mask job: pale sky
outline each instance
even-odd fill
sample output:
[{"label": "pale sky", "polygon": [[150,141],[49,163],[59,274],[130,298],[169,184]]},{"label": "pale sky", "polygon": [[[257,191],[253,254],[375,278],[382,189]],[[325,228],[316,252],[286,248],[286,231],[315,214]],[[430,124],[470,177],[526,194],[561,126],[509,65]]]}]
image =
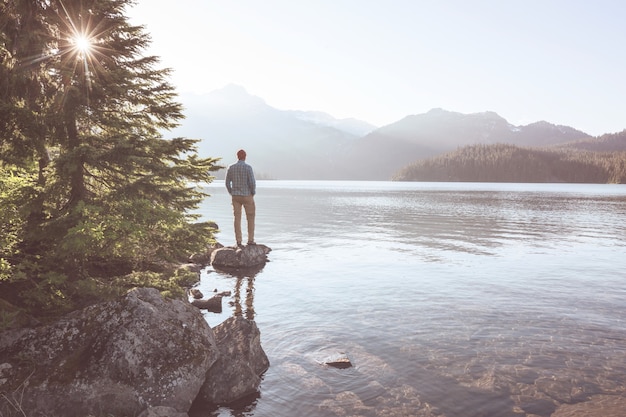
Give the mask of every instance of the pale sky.
[{"label": "pale sky", "polygon": [[144,24],[153,41],[150,53],[161,57],[163,66],[174,70],[171,80],[180,93],[206,93],[233,83],[239,85],[277,109],[324,111],[338,118],[354,117],[381,126],[436,108],[465,113],[494,111],[514,125],[523,125],[541,120],[574,127],[592,135],[618,132],[626,129],[626,0],[237,0],[137,0],[138,4],[128,12],[134,24]]}]

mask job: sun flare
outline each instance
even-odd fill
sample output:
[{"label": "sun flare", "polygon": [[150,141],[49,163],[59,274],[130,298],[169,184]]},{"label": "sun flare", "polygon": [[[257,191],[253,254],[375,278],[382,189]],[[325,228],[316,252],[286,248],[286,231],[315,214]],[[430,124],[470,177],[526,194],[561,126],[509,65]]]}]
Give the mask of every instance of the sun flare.
[{"label": "sun flare", "polygon": [[88,54],[91,52],[92,46],[90,39],[83,35],[78,35],[73,38],[74,49],[75,47],[76,51],[82,54]]}]

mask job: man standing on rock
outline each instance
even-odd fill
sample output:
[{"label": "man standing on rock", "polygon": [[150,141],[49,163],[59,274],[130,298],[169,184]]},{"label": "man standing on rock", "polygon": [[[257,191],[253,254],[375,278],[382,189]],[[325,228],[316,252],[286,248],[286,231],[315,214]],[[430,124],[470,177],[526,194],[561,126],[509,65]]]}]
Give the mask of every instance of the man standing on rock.
[{"label": "man standing on rock", "polygon": [[242,248],[242,235],[241,224],[242,206],[245,211],[247,223],[248,241],[248,245],[255,244],[254,240],[255,218],[255,205],[254,196],[256,192],[256,183],[252,168],[246,161],[246,151],[242,149],[237,152],[238,161],[228,167],[225,180],[225,185],[232,198],[232,203],[234,215],[234,227],[237,246]]}]

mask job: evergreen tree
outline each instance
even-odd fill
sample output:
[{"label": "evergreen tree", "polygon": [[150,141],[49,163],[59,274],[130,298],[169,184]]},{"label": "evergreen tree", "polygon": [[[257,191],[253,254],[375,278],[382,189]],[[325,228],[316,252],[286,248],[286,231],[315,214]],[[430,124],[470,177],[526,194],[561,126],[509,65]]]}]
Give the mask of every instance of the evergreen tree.
[{"label": "evergreen tree", "polygon": [[[210,172],[218,168],[216,159],[198,157],[194,140],[183,138],[165,139],[161,133],[175,127],[184,118],[174,90],[168,82],[169,70],[158,68],[157,57],[141,55],[150,42],[144,27],[131,25],[124,14],[131,0],[62,0],[42,1],[10,0],[2,3],[0,31],[0,86],[3,92],[0,104],[1,175],[15,178],[17,174],[21,181],[3,182],[5,203],[0,209],[19,211],[24,222],[17,226],[11,252],[4,253],[3,296],[15,304],[46,310],[71,308],[111,287],[113,277],[154,268],[159,263],[183,259],[212,241],[213,228],[209,222],[198,223],[193,211],[206,195],[195,184],[211,181]],[[123,279],[114,278],[119,287],[126,285]]]}]

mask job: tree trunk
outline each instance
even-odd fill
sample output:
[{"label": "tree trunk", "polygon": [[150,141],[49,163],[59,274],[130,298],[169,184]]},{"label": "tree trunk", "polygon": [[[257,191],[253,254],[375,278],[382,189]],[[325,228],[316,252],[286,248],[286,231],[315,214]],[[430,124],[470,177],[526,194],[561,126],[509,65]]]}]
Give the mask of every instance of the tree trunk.
[{"label": "tree trunk", "polygon": [[66,99],[65,112],[65,127],[67,135],[67,152],[71,157],[67,167],[69,171],[70,179],[70,195],[68,205],[70,209],[76,206],[79,202],[84,200],[86,196],[86,190],[84,178],[84,160],[80,146],[81,145],[77,127],[76,110],[79,105],[79,94],[75,88],[70,88]]}]

